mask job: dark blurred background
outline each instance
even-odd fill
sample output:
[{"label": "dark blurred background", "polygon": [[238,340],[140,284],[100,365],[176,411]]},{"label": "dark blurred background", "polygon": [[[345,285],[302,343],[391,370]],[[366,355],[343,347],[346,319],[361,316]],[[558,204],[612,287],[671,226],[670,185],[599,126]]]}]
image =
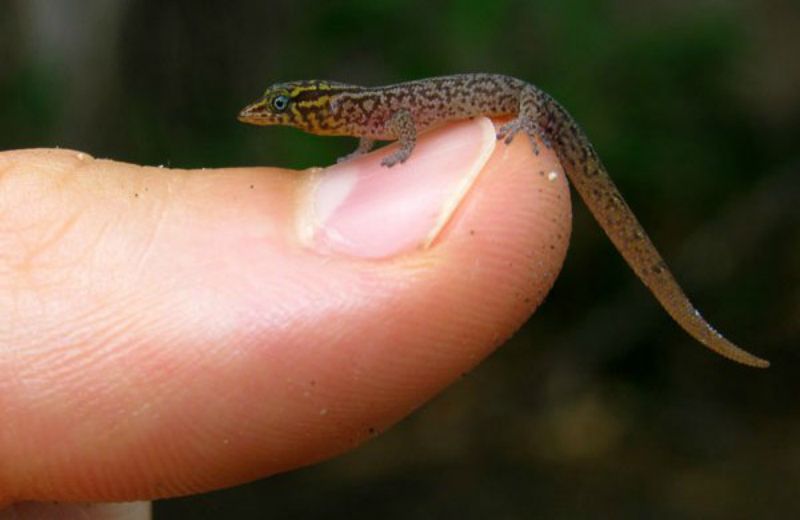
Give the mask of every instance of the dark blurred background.
[{"label": "dark blurred background", "polygon": [[480,71],[507,73],[532,81],[562,101],[586,129],[630,203],[700,309],[733,340],[774,363],[764,372],[722,360],[689,338],[659,309],[576,199],[574,236],[566,265],[547,302],[522,330],[490,359],[401,424],[352,453],[319,465],[228,490],[156,503],[155,518],[192,517],[381,517],[552,518],[591,517],[800,518],[800,155],[800,4],[795,0],[520,1],[225,1],[85,0],[81,2],[6,0],[0,13],[0,149],[59,146],[124,161],[186,168],[268,164],[297,167],[326,164],[352,149],[354,140],[321,138],[286,129],[256,129],[236,123],[235,113],[273,81],[315,77],[373,85],[457,72]]}]

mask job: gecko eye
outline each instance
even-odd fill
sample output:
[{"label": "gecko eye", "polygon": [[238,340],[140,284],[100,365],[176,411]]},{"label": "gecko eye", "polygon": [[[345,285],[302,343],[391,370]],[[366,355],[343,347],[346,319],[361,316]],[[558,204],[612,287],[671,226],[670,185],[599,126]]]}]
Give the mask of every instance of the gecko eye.
[{"label": "gecko eye", "polygon": [[273,108],[278,112],[282,112],[286,110],[289,104],[290,100],[288,96],[284,95],[279,95],[274,97],[271,103]]}]

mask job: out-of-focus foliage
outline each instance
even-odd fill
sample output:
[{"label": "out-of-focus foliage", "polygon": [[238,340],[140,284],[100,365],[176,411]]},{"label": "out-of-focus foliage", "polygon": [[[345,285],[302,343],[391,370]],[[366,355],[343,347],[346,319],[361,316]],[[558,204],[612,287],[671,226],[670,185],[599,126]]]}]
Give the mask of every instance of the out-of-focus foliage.
[{"label": "out-of-focus foliage", "polygon": [[661,311],[627,269],[583,209],[578,207],[571,254],[547,304],[503,349],[424,409],[361,449],[330,462],[235,489],[157,504],[155,516],[228,517],[244,516],[313,517],[343,515],[362,517],[694,517],[797,517],[800,513],[800,377],[800,146],[800,4],[786,0],[611,2],[494,0],[438,2],[411,0],[313,2],[308,0],[206,2],[138,0],[66,2],[6,0],[0,20],[0,149],[49,146],[76,148],[97,156],[142,163],[194,168],[268,163],[298,167],[327,163],[351,149],[353,140],[320,138],[281,128],[257,129],[237,124],[235,113],[272,81],[316,77],[366,84],[380,84],[454,72],[483,71],[508,73],[534,82],[562,101],[585,127],[626,196],[700,308],[734,340],[774,362],[768,372],[742,368],[709,353],[686,336]]}]

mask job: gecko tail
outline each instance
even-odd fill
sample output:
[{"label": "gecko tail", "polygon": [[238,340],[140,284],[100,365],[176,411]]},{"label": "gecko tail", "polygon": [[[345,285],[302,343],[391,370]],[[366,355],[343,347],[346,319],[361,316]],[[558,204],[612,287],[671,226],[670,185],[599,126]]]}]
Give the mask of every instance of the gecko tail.
[{"label": "gecko tail", "polygon": [[[697,309],[693,307],[687,297],[683,295],[683,301],[677,302],[679,306],[689,306],[688,311],[678,311],[673,315],[673,304],[666,304],[662,301],[661,303],[670,315],[691,335],[710,349],[729,359],[742,364],[758,368],[766,368],[770,366],[769,362],[750,353],[729,341],[703,318]],[[654,292],[655,296],[660,300],[659,295]]]},{"label": "gecko tail", "polygon": [[766,360],[758,357],[739,347],[727,339],[703,318],[684,292],[659,253],[610,179],[604,182],[604,191],[611,194],[616,210],[609,216],[608,211],[597,214],[595,208],[589,208],[629,265],[666,311],[687,333],[711,350],[733,361],[756,368],[767,368],[771,364]]},{"label": "gecko tail", "polygon": [[748,352],[729,341],[705,320],[690,301],[670,271],[665,262],[627,204],[582,130],[562,106],[549,97],[545,101],[544,121],[556,151],[570,181],[604,231],[632,269],[672,318],[690,335],[711,350],[733,361],[756,368],[767,368],[771,363]]},{"label": "gecko tail", "polygon": [[[601,166],[590,185],[594,182],[601,182],[605,200],[599,205],[589,203],[590,209],[606,233],[629,265],[666,311],[683,329],[702,344],[726,358],[751,367],[766,368],[770,365],[768,361],[751,354],[728,340],[703,318],[684,292],[662,258],[613,183]],[[576,187],[586,201],[587,195],[584,190],[588,187],[584,184]]]}]

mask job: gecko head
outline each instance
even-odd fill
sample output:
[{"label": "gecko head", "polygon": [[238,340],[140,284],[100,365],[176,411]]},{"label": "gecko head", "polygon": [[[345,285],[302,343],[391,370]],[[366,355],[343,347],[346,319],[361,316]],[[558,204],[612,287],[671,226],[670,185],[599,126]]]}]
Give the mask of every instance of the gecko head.
[{"label": "gecko head", "polygon": [[292,126],[311,133],[324,133],[326,123],[331,115],[330,101],[337,88],[343,85],[330,82],[317,80],[280,83],[269,86],[259,100],[243,108],[238,116],[239,121],[251,124],[265,126],[273,125]]}]

